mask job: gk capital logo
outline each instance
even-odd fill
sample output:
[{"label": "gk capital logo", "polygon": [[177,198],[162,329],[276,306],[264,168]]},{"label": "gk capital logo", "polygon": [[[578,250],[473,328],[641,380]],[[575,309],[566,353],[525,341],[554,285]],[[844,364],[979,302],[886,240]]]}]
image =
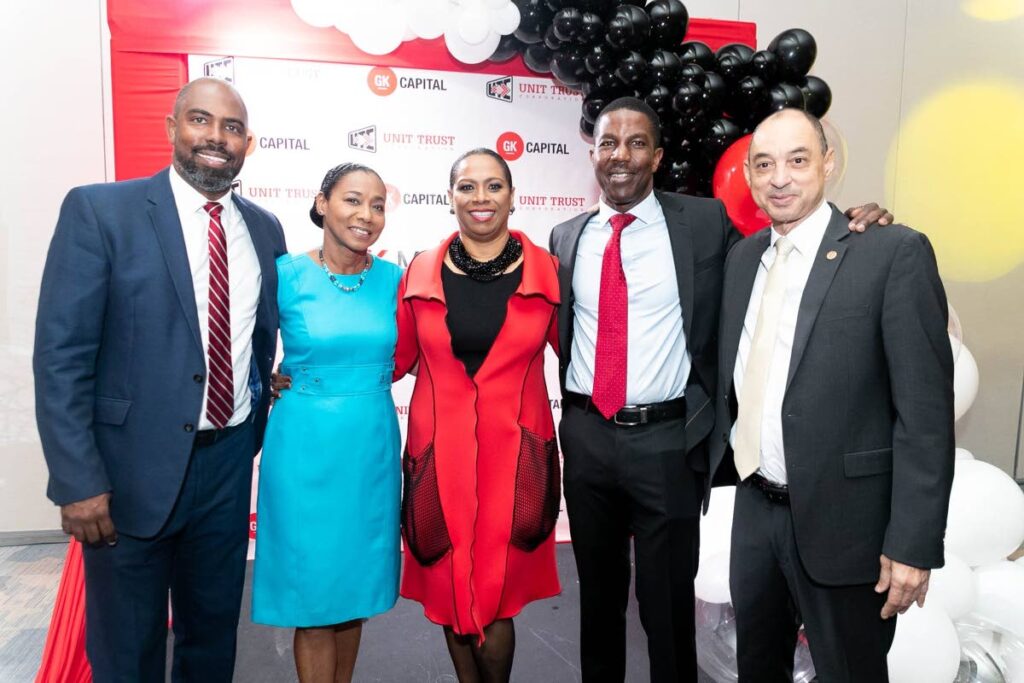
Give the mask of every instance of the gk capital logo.
[{"label": "gk capital logo", "polygon": [[513,100],[513,78],[510,76],[492,80],[487,82],[486,87],[486,94],[488,98],[511,103]]},{"label": "gk capital logo", "polygon": [[397,77],[393,70],[387,67],[375,67],[369,71],[367,79],[368,84],[372,92],[379,96],[387,96],[393,93],[398,84]]},{"label": "gk capital logo", "polygon": [[524,141],[516,132],[508,131],[503,133],[499,136],[496,144],[496,148],[499,154],[507,161],[514,161],[520,157],[524,151]]}]

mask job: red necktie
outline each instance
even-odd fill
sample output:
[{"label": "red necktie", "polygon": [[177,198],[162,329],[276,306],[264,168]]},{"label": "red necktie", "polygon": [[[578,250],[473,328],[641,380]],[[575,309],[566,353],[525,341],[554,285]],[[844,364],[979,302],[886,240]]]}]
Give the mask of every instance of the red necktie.
[{"label": "red necktie", "polygon": [[627,285],[621,258],[621,237],[623,230],[635,220],[637,216],[627,213],[618,213],[609,218],[613,233],[604,250],[600,284],[597,337],[595,355],[594,384],[592,394],[592,402],[605,418],[609,419],[625,405],[627,368],[628,308]]},{"label": "red necktie", "polygon": [[209,202],[203,207],[210,214],[209,231],[209,260],[210,264],[208,322],[208,383],[206,416],[215,428],[222,429],[228,424],[234,412],[234,386],[232,369],[229,284],[226,239],[220,218],[223,207],[219,202]]}]

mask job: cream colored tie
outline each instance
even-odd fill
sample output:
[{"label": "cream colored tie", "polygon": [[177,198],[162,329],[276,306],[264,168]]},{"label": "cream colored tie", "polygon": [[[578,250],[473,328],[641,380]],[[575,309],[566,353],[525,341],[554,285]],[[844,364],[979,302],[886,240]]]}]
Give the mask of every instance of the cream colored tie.
[{"label": "cream colored tie", "polygon": [[779,322],[787,284],[787,262],[794,245],[785,237],[781,237],[775,243],[776,257],[768,272],[763,292],[754,334],[743,377],[742,396],[739,401],[734,454],[734,461],[740,480],[745,480],[760,467],[761,435],[765,396],[771,361],[777,337]]}]

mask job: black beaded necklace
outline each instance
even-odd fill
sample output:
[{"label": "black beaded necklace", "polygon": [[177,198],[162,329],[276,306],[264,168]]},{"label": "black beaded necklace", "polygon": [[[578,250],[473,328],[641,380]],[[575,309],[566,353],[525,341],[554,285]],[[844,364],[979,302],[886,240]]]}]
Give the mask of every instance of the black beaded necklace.
[{"label": "black beaded necklace", "polygon": [[470,278],[482,282],[490,282],[501,276],[522,254],[522,245],[518,240],[510,235],[501,251],[494,259],[484,262],[474,260],[466,250],[458,234],[449,245],[448,252],[453,264]]}]

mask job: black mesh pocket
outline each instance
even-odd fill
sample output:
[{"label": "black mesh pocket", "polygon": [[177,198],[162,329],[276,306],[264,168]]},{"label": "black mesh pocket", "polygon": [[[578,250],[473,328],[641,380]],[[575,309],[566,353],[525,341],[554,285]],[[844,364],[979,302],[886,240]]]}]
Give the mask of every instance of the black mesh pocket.
[{"label": "black mesh pocket", "polygon": [[522,427],[522,435],[516,477],[511,542],[514,546],[525,551],[533,551],[552,533],[559,513],[560,495],[560,471],[556,442],[554,438],[547,440]]},{"label": "black mesh pocket", "polygon": [[440,502],[433,445],[431,444],[422,454],[415,458],[410,457],[407,449],[403,459],[404,478],[402,508],[402,522],[407,548],[422,566],[432,565],[442,558],[452,546]]}]

